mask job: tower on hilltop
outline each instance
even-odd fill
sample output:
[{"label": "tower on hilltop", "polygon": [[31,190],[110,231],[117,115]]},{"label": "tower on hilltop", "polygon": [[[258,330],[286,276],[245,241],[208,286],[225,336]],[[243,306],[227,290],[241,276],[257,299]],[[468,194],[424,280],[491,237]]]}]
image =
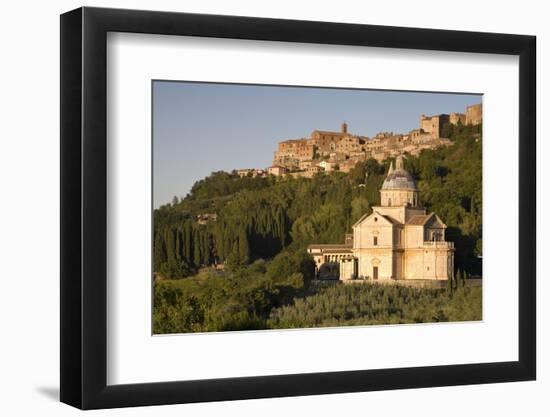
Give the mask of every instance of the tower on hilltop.
[{"label": "tower on hilltop", "polygon": [[346,134],[348,133],[348,126],[346,122],[343,122],[341,125],[341,133]]}]

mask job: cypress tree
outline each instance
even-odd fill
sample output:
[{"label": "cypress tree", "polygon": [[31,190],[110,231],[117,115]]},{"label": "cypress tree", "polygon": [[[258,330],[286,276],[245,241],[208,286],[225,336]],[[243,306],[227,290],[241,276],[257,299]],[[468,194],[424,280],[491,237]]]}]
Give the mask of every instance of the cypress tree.
[{"label": "cypress tree", "polygon": [[162,263],[166,261],[166,254],[164,248],[164,243],[161,235],[158,230],[155,234],[154,244],[153,267],[154,271],[156,272],[160,271],[160,267]]},{"label": "cypress tree", "polygon": [[167,251],[167,261],[171,261],[175,260],[175,251],[174,253],[175,245],[175,235],[174,230],[170,228],[166,231],[167,239],[166,249]]},{"label": "cypress tree", "polygon": [[200,233],[198,230],[194,230],[193,233],[193,262],[196,267],[200,266],[201,264],[201,252],[200,237]]},{"label": "cypress tree", "polygon": [[250,252],[247,235],[245,230],[241,230],[238,241],[239,246],[238,247],[239,260],[241,264],[247,264],[250,260]]}]

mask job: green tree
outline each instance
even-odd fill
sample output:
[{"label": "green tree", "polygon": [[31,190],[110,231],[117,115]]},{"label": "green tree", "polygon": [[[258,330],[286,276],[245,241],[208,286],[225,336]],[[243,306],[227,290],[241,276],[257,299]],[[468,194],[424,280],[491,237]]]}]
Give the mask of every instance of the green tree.
[{"label": "green tree", "polygon": [[351,224],[355,223],[361,217],[365,214],[370,213],[370,208],[369,201],[365,197],[359,196],[351,200]]},{"label": "green tree", "polygon": [[481,257],[482,255],[482,247],[483,247],[482,243],[482,239],[480,238],[476,240],[475,251],[476,256]]},{"label": "green tree", "polygon": [[245,264],[249,263],[250,259],[250,253],[247,235],[245,230],[241,229],[238,240],[238,250],[240,262],[241,264]]},{"label": "green tree", "polygon": [[453,286],[455,290],[458,288],[458,283],[463,281],[463,276],[460,269],[458,269],[456,274]]}]

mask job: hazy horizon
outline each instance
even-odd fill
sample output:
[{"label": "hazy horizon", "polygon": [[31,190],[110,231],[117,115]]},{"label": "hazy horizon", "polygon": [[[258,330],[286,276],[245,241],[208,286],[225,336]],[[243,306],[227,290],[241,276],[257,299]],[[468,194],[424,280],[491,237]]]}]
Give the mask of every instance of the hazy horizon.
[{"label": "hazy horizon", "polygon": [[418,127],[420,114],[430,115],[455,112],[464,113],[466,106],[481,103],[481,94],[406,92],[400,91],[231,84],[167,81],[153,81],[153,203],[156,208],[171,201],[174,195],[184,198],[195,182],[215,171],[248,168],[265,168],[270,166],[278,142],[283,140],[309,137],[313,129],[339,131],[342,122],[347,122],[349,133],[372,137],[377,133],[385,131],[405,134]]}]

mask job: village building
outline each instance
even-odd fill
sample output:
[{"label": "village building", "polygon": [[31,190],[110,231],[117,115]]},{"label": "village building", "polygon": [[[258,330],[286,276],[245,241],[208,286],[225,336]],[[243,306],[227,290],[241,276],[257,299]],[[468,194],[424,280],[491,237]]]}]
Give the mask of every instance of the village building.
[{"label": "village building", "polygon": [[420,121],[419,125],[420,129],[424,132],[432,135],[432,137],[437,138],[441,137],[443,129],[446,125],[450,123],[448,114],[443,114],[431,116],[427,116],[423,114],[420,117]]},{"label": "village building", "polygon": [[[358,161],[363,160],[363,161],[367,159],[367,151],[363,150],[355,152],[350,152],[348,156]],[[346,160],[345,157],[344,160]]]},{"label": "village building", "polygon": [[371,214],[365,214],[352,226],[353,232],[352,237],[346,236],[345,244],[312,244],[307,248],[314,260],[318,277],[323,278],[323,270],[331,270],[330,266],[338,265],[339,280],[346,282],[353,282],[357,280],[379,281],[400,280],[446,280],[453,277],[454,265],[454,243],[445,240],[446,224],[434,213],[429,213],[420,205],[418,189],[412,176],[404,169],[402,156],[396,159],[395,170],[392,164],[380,191],[381,201],[380,206],[374,206]]},{"label": "village building", "polygon": [[259,177],[264,177],[267,175],[266,171],[262,169],[246,168],[247,169],[242,169],[236,170],[237,175],[241,178],[248,177],[254,177],[252,178]]},{"label": "village building", "polygon": [[300,170],[304,170],[310,167],[314,164],[314,161],[312,160],[304,160],[299,162],[299,168]]},{"label": "village building", "polygon": [[277,176],[281,176],[289,172],[289,171],[286,167],[275,165],[274,166],[268,167],[267,170],[268,174],[271,175]]},{"label": "village building", "polygon": [[331,131],[327,131],[315,130],[311,133],[311,138],[315,145],[317,150],[321,156],[327,155],[331,152],[335,152],[337,144],[341,139],[348,135],[348,126],[346,123],[342,123],[340,132]]},{"label": "village building", "polygon": [[322,170],[326,172],[330,172],[334,171],[336,167],[336,163],[328,161],[322,161],[317,164]]},{"label": "village building", "polygon": [[481,124],[482,120],[482,105],[480,102],[479,104],[471,105],[466,107],[466,111],[465,122],[468,125],[476,125]]},{"label": "village building", "polygon": [[365,139],[363,139],[357,136],[345,136],[335,143],[335,151],[339,153],[345,154],[349,154],[351,152],[356,152],[362,150],[365,143]]},{"label": "village building", "polygon": [[449,118],[449,122],[454,125],[458,125],[459,121],[462,125],[466,124],[466,115],[463,113],[451,112]]},{"label": "village building", "polygon": [[254,171],[253,169],[240,169],[236,171],[238,176],[242,178],[244,177],[251,176],[252,176]]},{"label": "village building", "polygon": [[323,168],[321,166],[315,165],[313,165],[309,167],[304,171],[304,176],[308,178],[312,178],[313,177],[317,174],[323,172]]},{"label": "village building", "polygon": [[203,214],[199,214],[195,217],[197,218],[197,223],[201,225],[205,225],[212,221],[217,221],[217,214],[215,213],[201,213]]},{"label": "village building", "polygon": [[309,160],[313,159],[314,155],[314,142],[310,139],[292,139],[279,142],[278,145],[277,150],[274,155],[273,165],[292,166],[298,166],[300,161]]},{"label": "village building", "polygon": [[409,132],[410,142],[415,145],[416,145],[432,141],[434,138],[433,134],[429,132],[426,132],[421,129],[414,129]]}]

